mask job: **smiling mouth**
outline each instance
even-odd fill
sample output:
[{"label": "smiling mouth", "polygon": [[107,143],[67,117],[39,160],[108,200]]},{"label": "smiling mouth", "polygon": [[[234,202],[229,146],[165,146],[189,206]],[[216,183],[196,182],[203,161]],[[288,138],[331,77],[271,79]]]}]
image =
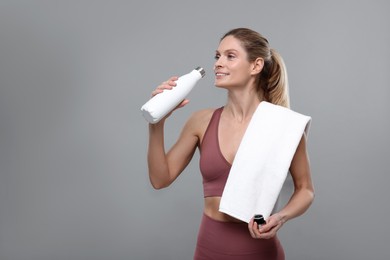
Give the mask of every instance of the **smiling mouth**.
[{"label": "smiling mouth", "polygon": [[222,73],[219,72],[215,73],[216,78],[217,77],[221,77],[229,75],[228,73]]}]

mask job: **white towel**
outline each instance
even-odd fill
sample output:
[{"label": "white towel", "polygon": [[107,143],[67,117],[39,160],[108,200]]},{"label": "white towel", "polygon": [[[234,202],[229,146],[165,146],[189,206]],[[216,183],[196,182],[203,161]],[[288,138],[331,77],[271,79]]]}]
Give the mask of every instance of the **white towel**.
[{"label": "white towel", "polygon": [[241,142],[232,165],[227,182],[224,189],[220,204],[219,211],[227,214],[248,223],[255,214],[262,214],[266,220],[270,215],[274,207],[286,177],[293,157],[304,132],[308,132],[311,120],[311,117],[300,114],[284,107],[265,102],[261,102],[254,113]]}]

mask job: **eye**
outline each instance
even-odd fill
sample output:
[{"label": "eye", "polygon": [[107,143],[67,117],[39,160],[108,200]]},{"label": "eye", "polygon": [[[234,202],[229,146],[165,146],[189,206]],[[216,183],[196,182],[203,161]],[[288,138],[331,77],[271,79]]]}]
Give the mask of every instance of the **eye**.
[{"label": "eye", "polygon": [[234,54],[230,53],[227,55],[228,59],[230,59],[230,60],[235,58],[236,56]]},{"label": "eye", "polygon": [[218,60],[220,58],[220,54],[216,54],[214,58],[216,60]]}]

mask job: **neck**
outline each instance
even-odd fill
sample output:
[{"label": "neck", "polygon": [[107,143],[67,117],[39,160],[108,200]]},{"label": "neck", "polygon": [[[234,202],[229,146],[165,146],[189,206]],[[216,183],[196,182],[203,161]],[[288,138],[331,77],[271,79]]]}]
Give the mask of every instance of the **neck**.
[{"label": "neck", "polygon": [[228,91],[228,100],[224,110],[225,110],[227,116],[231,117],[239,122],[245,122],[251,119],[252,116],[260,102],[264,100],[263,96],[258,94],[254,88],[252,91]]}]

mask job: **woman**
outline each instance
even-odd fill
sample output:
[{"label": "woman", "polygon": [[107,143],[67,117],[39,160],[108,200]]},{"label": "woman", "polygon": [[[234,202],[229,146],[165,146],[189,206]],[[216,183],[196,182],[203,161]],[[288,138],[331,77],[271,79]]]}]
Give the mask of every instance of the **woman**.
[{"label": "woman", "polygon": [[[207,109],[196,112],[188,119],[177,141],[167,153],[164,149],[164,124],[166,119],[170,114],[156,124],[149,124],[149,131],[148,164],[150,181],[154,188],[159,189],[169,186],[185,168],[193,157],[196,147],[200,152],[200,170],[203,176],[204,194],[204,212],[198,236],[194,259],[284,259],[284,251],[277,237],[277,232],[285,222],[304,213],[308,209],[314,198],[314,192],[307,153],[305,136],[303,135],[293,158],[290,169],[295,188],[293,194],[288,202],[280,211],[273,214],[267,219],[267,223],[260,227],[252,220],[247,224],[219,211],[219,206],[224,186],[240,142],[255,110],[261,101],[267,101],[274,104],[289,107],[289,99],[287,85],[287,76],[283,60],[275,50],[271,49],[267,40],[257,32],[246,28],[237,28],[226,33],[222,38],[216,51],[214,68],[215,76],[215,86],[226,89],[228,93],[226,105],[217,109]],[[173,77],[164,82],[152,92],[152,96],[156,95],[164,90],[173,88],[178,77]],[[189,101],[184,100],[177,108],[185,106]]]}]

